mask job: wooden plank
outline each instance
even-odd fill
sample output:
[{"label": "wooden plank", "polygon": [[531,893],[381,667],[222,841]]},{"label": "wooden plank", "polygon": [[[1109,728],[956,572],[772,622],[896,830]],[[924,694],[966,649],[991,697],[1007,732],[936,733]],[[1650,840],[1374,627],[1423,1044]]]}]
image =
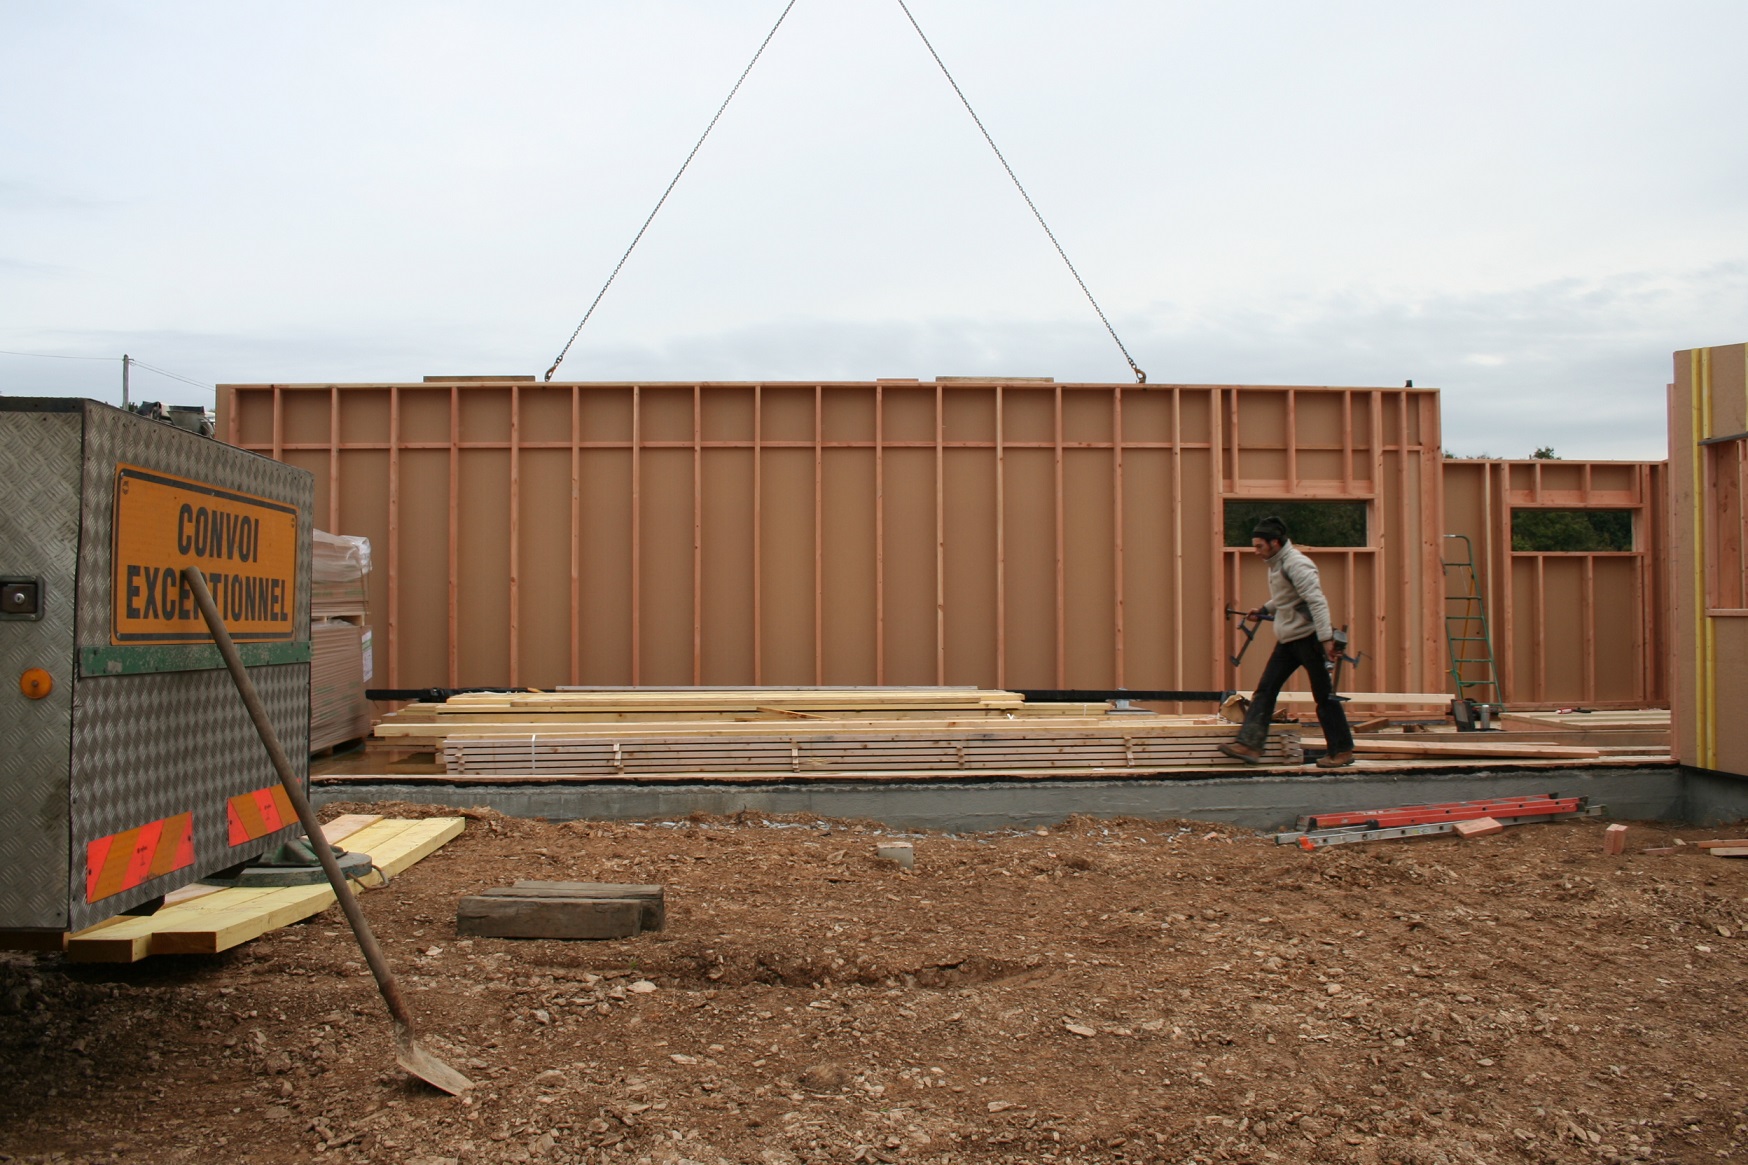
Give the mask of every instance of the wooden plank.
[{"label": "wooden plank", "polygon": [[643,902],[644,906],[640,924],[642,931],[657,931],[665,928],[665,889],[660,885],[612,884],[538,880],[517,880],[512,887],[483,891],[484,896],[623,899]]},{"label": "wooden plank", "polygon": [[382,815],[370,814],[346,814],[337,817],[331,821],[323,824],[322,831],[329,844],[336,844],[352,836],[361,830],[382,820]]},{"label": "wooden plank", "polygon": [[1711,856],[1725,858],[1737,858],[1748,857],[1748,845],[1732,847],[1718,847],[1712,848],[1708,851]]},{"label": "wooden plank", "polygon": [[[1400,738],[1355,740],[1354,751],[1361,754],[1387,754],[1397,756],[1514,759],[1567,759],[1590,760],[1598,759],[1603,755],[1598,748],[1574,746],[1456,741],[1426,741],[1404,735]],[[1321,737],[1305,737],[1302,744],[1307,749],[1324,749],[1328,746]]]},{"label": "wooden plank", "polygon": [[[150,917],[127,918],[68,937],[67,952],[71,962],[134,962],[150,953],[213,953],[320,912],[335,901],[331,887],[322,883],[309,886],[270,888],[227,888],[164,907]],[[378,820],[347,834],[351,850],[368,853],[377,867],[392,878],[462,832],[465,822],[463,818],[434,818],[423,820]],[[383,885],[383,878],[374,871],[353,882],[362,889]]]},{"label": "wooden plank", "polygon": [[[1454,699],[1449,693],[1391,693],[1355,692],[1341,694],[1349,706],[1365,706],[1409,708],[1414,707],[1448,707]],[[1314,704],[1314,697],[1309,692],[1284,691],[1277,698],[1277,704],[1308,705]],[[1254,692],[1242,693],[1249,699],[1254,699]]]},{"label": "wooden plank", "polygon": [[[883,732],[925,734],[961,729],[989,732],[1014,732],[1087,728],[1110,728],[1137,722],[1144,727],[1154,723],[1151,717],[1126,714],[1118,720],[1102,714],[1096,716],[951,718],[878,719],[740,720],[732,721],[654,720],[646,722],[588,721],[519,718],[469,718],[459,723],[452,717],[442,723],[385,721],[376,727],[379,739],[509,736],[606,737],[631,734],[655,736],[710,735],[725,737],[781,733]],[[1166,724],[1181,722],[1171,718],[1160,718]],[[1194,718],[1205,725],[1207,718]]]},{"label": "wooden plank", "polygon": [[[138,920],[135,916],[118,916],[77,933],[82,940],[81,955],[74,961],[135,961],[150,952],[138,936],[151,934],[150,926],[133,925],[129,931],[106,936],[107,947],[95,947],[95,931]],[[18,932],[20,943],[29,942],[34,945],[9,946],[6,932],[0,932],[0,949],[37,950],[65,950],[70,936],[63,932]],[[197,881],[168,892],[158,913],[145,918],[155,918],[167,908],[190,902],[229,889],[225,886]],[[381,820],[381,815],[347,814],[336,818],[324,826],[324,833],[332,844],[349,837],[364,827]],[[106,957],[88,958],[97,949],[107,951]]]},{"label": "wooden plank", "polygon": [[1694,843],[1698,848],[1705,849],[1748,847],[1748,839],[1713,839],[1704,840]]},{"label": "wooden plank", "polygon": [[484,896],[468,896],[459,900],[456,923],[458,935],[481,937],[573,940],[600,940],[634,937],[639,934],[646,902],[628,899]]}]

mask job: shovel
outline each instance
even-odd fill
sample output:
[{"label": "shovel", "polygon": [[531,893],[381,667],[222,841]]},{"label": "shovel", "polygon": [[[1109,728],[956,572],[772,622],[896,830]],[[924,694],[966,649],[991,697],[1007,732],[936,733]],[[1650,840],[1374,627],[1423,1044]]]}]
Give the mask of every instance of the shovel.
[{"label": "shovel", "polygon": [[473,1087],[470,1080],[420,1046],[414,1036],[413,1026],[395,980],[306,797],[275,734],[264,707],[211,596],[201,570],[190,565],[182,572],[291,802],[336,895],[393,1018],[398,1064],[408,1073],[453,1096]]}]

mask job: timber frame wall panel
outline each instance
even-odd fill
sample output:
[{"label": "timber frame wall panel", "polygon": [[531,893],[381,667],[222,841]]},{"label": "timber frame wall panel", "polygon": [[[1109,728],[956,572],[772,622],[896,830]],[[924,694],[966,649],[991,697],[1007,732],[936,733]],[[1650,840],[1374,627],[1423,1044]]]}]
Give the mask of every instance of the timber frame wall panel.
[{"label": "timber frame wall panel", "polygon": [[[1067,384],[1032,381],[608,384],[499,379],[394,384],[224,385],[218,397],[223,438],[315,471],[319,524],[374,541],[370,591],[377,683],[390,687],[595,684],[974,684],[987,687],[1224,689],[1253,684],[1267,651],[1260,645],[1234,675],[1232,624],[1221,611],[1264,598],[1263,564],[1223,542],[1227,500],[1359,500],[1368,508],[1365,546],[1307,549],[1320,564],[1336,615],[1368,659],[1354,681],[1372,690],[1435,691],[1447,687],[1440,554],[1446,507],[1437,390],[1252,386]],[[1597,610],[1617,599],[1605,584]]]},{"label": "timber frame wall panel", "polygon": [[[1514,708],[1665,706],[1669,700],[1665,600],[1668,587],[1666,501],[1667,468],[1664,463],[1600,461],[1455,459],[1444,462],[1444,533],[1469,538],[1492,632],[1492,646],[1505,703]],[[1633,514],[1634,546],[1630,551],[1529,552],[1513,550],[1512,513],[1517,509],[1626,510]],[[1445,557],[1461,559],[1460,543],[1445,548]],[[1483,680],[1480,668],[1470,668],[1465,678]]]},{"label": "timber frame wall panel", "polygon": [[[1742,455],[1748,443],[1748,343],[1675,352],[1674,383],[1670,385],[1668,524],[1671,568],[1669,605],[1674,657],[1672,672],[1675,757],[1681,764],[1748,777],[1748,718],[1741,713],[1748,700],[1748,610],[1741,607],[1742,546],[1745,530],[1741,490]],[[1720,480],[1719,470],[1733,465],[1733,481]]]}]

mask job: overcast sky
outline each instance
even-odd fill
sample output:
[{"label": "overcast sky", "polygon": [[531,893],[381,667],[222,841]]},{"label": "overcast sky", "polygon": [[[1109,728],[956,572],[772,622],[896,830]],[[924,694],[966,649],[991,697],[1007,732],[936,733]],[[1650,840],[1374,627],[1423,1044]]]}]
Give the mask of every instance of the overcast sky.
[{"label": "overcast sky", "polygon": [[[1457,453],[1520,457],[1547,443],[1566,457],[1662,457],[1672,350],[1748,340],[1748,5],[1740,1],[1436,3],[909,0],[915,13],[1152,382],[1431,385],[1444,389],[1445,445]],[[105,358],[107,363],[0,355],[0,392],[118,396],[121,352],[203,382],[415,380],[428,373],[542,373],[779,13],[783,0],[631,0],[553,3],[0,3],[0,350]],[[573,349],[560,376],[575,379],[825,379],[996,374],[1123,382],[1127,366],[893,0],[800,0]],[[136,396],[194,404],[198,388],[139,371]]]}]

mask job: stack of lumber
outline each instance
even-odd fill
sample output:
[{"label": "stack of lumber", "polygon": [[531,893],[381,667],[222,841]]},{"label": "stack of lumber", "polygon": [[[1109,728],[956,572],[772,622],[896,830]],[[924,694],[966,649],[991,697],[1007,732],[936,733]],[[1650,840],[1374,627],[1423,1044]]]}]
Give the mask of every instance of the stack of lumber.
[{"label": "stack of lumber", "polygon": [[660,689],[656,688],[567,690],[551,693],[472,693],[457,695],[442,704],[414,703],[386,717],[376,726],[375,737],[413,749],[438,749],[453,732],[545,733],[557,726],[620,726],[653,735],[668,735],[676,726],[705,725],[726,728],[742,724],[795,726],[815,723],[927,731],[1024,720],[1062,725],[1072,722],[1103,723],[1108,703],[1028,703],[1017,693],[966,688],[844,688],[840,689],[710,688]]},{"label": "stack of lumber", "polygon": [[[1115,723],[1066,729],[1018,724],[992,729],[869,731],[845,727],[761,733],[677,732],[666,735],[541,733],[449,736],[444,748],[445,770],[452,775],[485,774],[607,779],[693,779],[700,776],[773,777],[948,773],[1082,772],[1143,774],[1175,769],[1238,766],[1217,749],[1236,735],[1230,726],[1165,722],[1155,724]],[[1271,764],[1298,764],[1304,755],[1292,733],[1273,733],[1266,755]]]},{"label": "stack of lumber", "polygon": [[1508,711],[1499,718],[1500,726],[1518,740],[1595,746],[1605,748],[1634,748],[1642,750],[1668,750],[1671,743],[1671,712],[1667,709],[1615,710],[1590,712]]},{"label": "stack of lumber", "polygon": [[665,891],[661,885],[633,885],[521,879],[512,885],[461,898],[457,913],[458,936],[576,940],[629,938],[646,931],[661,930],[665,924]]},{"label": "stack of lumber", "polygon": [[[448,775],[595,780],[669,780],[1020,774],[1140,775],[1175,770],[1236,767],[1218,748],[1235,737],[1234,726],[1204,718],[1108,713],[1109,704],[1028,703],[1016,692],[937,688],[801,688],[571,689],[548,693],[475,693],[456,695],[442,705],[417,705],[377,725],[376,736],[439,751]],[[1295,764],[1303,760],[1295,733],[1276,733],[1266,756],[1274,764]]]},{"label": "stack of lumber", "polygon": [[[131,963],[152,954],[213,954],[319,913],[336,901],[332,888],[325,881],[314,885],[268,888],[219,888],[197,883],[168,895],[164,906],[151,916],[123,916],[65,937],[65,949],[71,962]],[[357,815],[332,821],[324,830],[331,842],[370,856],[375,870],[354,882],[354,887],[377,888],[463,832],[464,818],[444,817],[419,820],[387,819],[371,815]]]},{"label": "stack of lumber", "polygon": [[341,743],[366,737],[370,732],[370,711],[365,696],[363,661],[363,629],[352,623],[339,620],[320,619],[311,622],[312,649],[310,680],[310,751],[314,753]]}]

